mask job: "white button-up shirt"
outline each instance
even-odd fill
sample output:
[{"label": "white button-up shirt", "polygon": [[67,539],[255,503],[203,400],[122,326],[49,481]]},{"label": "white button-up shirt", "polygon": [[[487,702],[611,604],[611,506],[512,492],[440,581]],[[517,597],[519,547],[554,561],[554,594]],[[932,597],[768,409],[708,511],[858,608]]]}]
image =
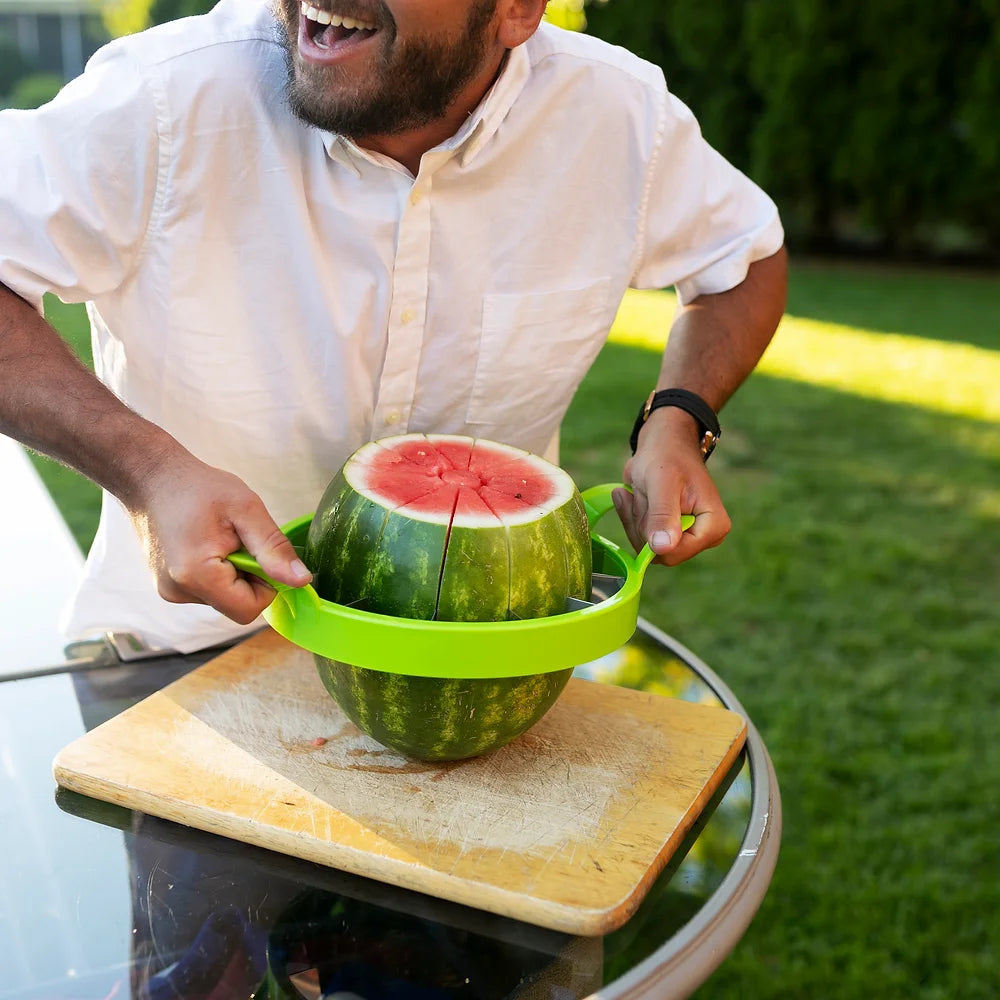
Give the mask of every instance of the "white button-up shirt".
[{"label": "white button-up shirt", "polygon": [[[36,112],[0,113],[0,280],[35,305],[50,290],[66,301],[88,302],[97,372],[128,405],[166,429],[202,460],[237,474],[260,494],[279,524],[314,509],[328,481],[347,456],[368,439],[411,431],[465,433],[545,453],[582,378],[600,350],[626,287],[676,287],[682,300],[737,286],[753,261],[778,250],[783,234],[772,200],[704,143],[690,110],[668,93],[660,69],[595,39],[545,26],[513,52],[495,85],[455,137],[425,154],[416,177],[393,160],[299,123],[285,106],[285,63],[267,0],[223,0],[212,13],[113,42],[51,104]],[[132,631],[154,644],[189,650],[237,636],[243,630],[208,608],[170,605],[158,598],[130,524],[118,502],[106,495],[97,537],[65,626],[70,636],[107,629]]]}]

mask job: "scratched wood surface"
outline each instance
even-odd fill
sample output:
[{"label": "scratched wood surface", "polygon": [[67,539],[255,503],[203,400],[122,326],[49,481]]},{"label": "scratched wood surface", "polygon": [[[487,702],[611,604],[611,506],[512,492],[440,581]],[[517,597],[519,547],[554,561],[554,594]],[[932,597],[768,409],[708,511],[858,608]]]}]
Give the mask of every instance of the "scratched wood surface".
[{"label": "scratched wood surface", "polygon": [[527,733],[500,751],[461,763],[433,764],[410,761],[380,746],[350,723],[321,685],[311,655],[264,630],[75,741],[56,755],[55,780],[74,791],[227,837],[553,929],[581,935],[605,934],[627,921],[738,755],[747,734],[744,718],[723,709],[573,678],[551,711]]}]

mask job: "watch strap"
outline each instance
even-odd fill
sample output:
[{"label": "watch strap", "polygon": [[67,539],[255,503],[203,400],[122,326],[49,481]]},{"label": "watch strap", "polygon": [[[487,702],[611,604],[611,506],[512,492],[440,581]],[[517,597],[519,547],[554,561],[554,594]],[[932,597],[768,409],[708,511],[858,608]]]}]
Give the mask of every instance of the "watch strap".
[{"label": "watch strap", "polygon": [[699,427],[703,460],[707,461],[721,436],[721,429],[717,415],[710,405],[700,396],[688,390],[676,388],[652,391],[641,407],[630,436],[629,442],[633,455],[637,447],[639,432],[653,410],[666,406],[675,406],[690,414],[697,422]]}]

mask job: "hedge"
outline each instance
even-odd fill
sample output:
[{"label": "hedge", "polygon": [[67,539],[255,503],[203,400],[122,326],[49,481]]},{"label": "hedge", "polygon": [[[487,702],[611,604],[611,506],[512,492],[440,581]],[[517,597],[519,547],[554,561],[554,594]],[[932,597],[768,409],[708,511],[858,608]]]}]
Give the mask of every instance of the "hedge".
[{"label": "hedge", "polygon": [[711,143],[770,191],[782,207],[791,242],[815,248],[868,247],[901,257],[958,254],[1000,257],[1000,0],[918,4],[902,0],[724,0],[609,0],[587,3],[587,31],[627,47],[662,66],[671,89],[694,109]]}]

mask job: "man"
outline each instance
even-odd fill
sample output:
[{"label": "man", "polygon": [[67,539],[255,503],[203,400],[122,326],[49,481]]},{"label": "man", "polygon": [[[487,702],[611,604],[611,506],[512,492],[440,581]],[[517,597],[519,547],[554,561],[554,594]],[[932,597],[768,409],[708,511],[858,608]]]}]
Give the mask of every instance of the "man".
[{"label": "man", "polygon": [[[100,527],[66,628],[72,634],[115,628],[185,652],[238,636],[272,599],[265,584],[238,574],[225,557],[243,544],[276,580],[295,585],[310,578],[276,525],[313,509],[333,471],[365,440],[403,432],[451,432],[497,439],[540,453],[549,449],[574,390],[599,351],[625,288],[677,286],[681,303],[655,387],[685,390],[649,412],[623,476],[634,492],[617,497],[619,513],[635,546],[649,540],[662,563],[675,564],[722,540],[730,522],[702,459],[705,427],[758,361],[783,312],[785,271],[781,226],[771,200],[703,143],[691,113],[667,92],[659,69],[596,40],[540,25],[545,0],[306,0],[223,0],[211,13],[114,42],[50,105],[37,112],[3,112],[0,127],[0,430],[77,468],[106,490]],[[43,293],[89,303],[99,381],[78,365],[38,313]],[[696,514],[695,527],[681,535],[680,513]]]}]

